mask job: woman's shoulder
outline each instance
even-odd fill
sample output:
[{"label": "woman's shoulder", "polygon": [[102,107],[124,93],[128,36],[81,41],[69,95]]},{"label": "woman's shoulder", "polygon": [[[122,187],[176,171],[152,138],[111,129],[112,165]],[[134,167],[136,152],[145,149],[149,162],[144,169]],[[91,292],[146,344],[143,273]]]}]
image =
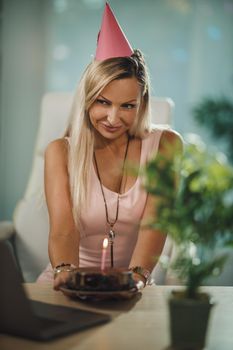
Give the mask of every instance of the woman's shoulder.
[{"label": "woman's shoulder", "polygon": [[173,154],[178,154],[182,153],[183,149],[183,140],[181,135],[175,130],[169,127],[164,127],[166,128],[160,128],[161,132],[158,151],[163,154],[169,157],[169,156],[173,157],[175,155]]},{"label": "woman's shoulder", "polygon": [[170,149],[177,152],[181,151],[182,153],[183,145],[183,141],[182,136],[168,125],[163,125],[159,126],[155,125],[152,125],[150,130],[145,134],[145,140],[146,138],[148,143],[158,143],[158,148],[160,152],[166,152],[166,149]]},{"label": "woman's shoulder", "polygon": [[68,142],[67,138],[63,137],[64,138],[59,138],[52,141],[48,144],[45,150],[45,157],[48,158],[53,158],[55,157],[56,159],[59,158],[67,159],[68,149]]},{"label": "woman's shoulder", "polygon": [[167,141],[172,142],[178,142],[183,143],[182,137],[177,131],[173,129],[168,125],[164,125],[158,126],[154,124],[153,123],[150,130],[146,132],[145,137],[145,138],[152,139],[158,137]]},{"label": "woman's shoulder", "polygon": [[176,152],[181,153],[183,149],[183,140],[181,135],[176,131],[172,129],[168,130],[166,130],[162,133],[161,137],[159,150],[161,151],[165,151],[166,153],[166,149],[169,152],[174,153]]}]

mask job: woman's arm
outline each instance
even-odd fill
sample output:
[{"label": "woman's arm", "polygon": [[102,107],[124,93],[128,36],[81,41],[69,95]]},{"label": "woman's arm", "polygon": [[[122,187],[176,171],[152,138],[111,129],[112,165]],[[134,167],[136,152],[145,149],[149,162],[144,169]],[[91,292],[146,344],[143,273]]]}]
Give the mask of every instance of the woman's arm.
[{"label": "woman's arm", "polygon": [[[160,256],[166,239],[166,235],[157,230],[154,230],[143,226],[143,224],[152,218],[155,219],[156,217],[156,208],[158,205],[158,201],[159,199],[152,195],[148,194],[147,202],[146,205],[142,220],[142,227],[140,228],[136,245],[130,262],[130,267],[139,266],[151,272],[156,264],[155,259]],[[180,136],[172,130],[164,130],[161,136],[158,152],[168,159],[172,161],[173,157],[182,153],[182,142]],[[143,277],[138,274],[133,274],[136,281],[142,280],[144,282]],[[177,180],[174,177],[174,187]]]},{"label": "woman's arm", "polygon": [[[68,163],[68,145],[66,139],[59,139],[50,143],[47,148],[45,154],[45,172],[44,176],[45,180],[45,192],[50,221],[49,244],[49,255],[52,266],[54,267],[63,263],[72,264],[78,267],[79,263],[79,233],[76,229],[72,213],[72,205],[69,184],[69,178],[67,165]],[[54,287],[56,288],[66,280],[69,274],[66,271],[58,274],[55,280]]]}]

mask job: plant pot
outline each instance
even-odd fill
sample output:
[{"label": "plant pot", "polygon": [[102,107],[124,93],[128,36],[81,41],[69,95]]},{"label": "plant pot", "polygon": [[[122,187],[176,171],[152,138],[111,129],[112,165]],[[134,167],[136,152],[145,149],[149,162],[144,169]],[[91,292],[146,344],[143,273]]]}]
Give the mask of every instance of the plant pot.
[{"label": "plant pot", "polygon": [[171,344],[173,348],[178,349],[201,349],[205,347],[205,342],[208,323],[211,308],[214,305],[210,298],[208,294],[199,292],[196,299],[190,299],[186,297],[184,291],[173,291],[170,296],[169,300],[170,322],[170,326]]}]

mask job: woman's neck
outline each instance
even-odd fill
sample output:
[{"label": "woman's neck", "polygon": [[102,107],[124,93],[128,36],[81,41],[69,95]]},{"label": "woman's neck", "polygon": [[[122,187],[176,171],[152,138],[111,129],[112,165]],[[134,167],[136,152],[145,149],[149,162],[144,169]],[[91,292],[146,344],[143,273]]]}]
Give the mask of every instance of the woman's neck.
[{"label": "woman's neck", "polygon": [[107,148],[113,151],[113,152],[117,152],[126,146],[128,141],[129,136],[128,133],[124,133],[124,134],[115,139],[107,139],[100,134],[96,132],[95,135],[95,144],[94,146],[95,150],[99,150]]}]

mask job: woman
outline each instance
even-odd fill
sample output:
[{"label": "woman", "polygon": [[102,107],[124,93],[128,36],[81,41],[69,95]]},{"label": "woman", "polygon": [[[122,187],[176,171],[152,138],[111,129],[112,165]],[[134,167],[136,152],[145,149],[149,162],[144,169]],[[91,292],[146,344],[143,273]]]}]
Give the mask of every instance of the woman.
[{"label": "woman", "polygon": [[[68,279],[74,267],[100,266],[103,239],[108,236],[114,243],[114,267],[132,268],[136,283],[146,285],[147,279],[155,264],[153,258],[161,253],[165,239],[164,234],[144,227],[142,223],[155,213],[156,200],[143,190],[140,177],[131,176],[127,171],[126,163],[131,163],[140,167],[151,157],[159,153],[172,158],[182,147],[178,134],[170,130],[152,129],[149,118],[149,80],[143,56],[139,50],[134,50],[130,56],[109,58],[101,60],[95,60],[87,67],[80,84],[72,111],[72,116],[66,137],[53,141],[47,148],[45,155],[45,190],[50,220],[49,253],[51,264],[39,280],[49,275],[55,269],[54,289],[58,289]],[[106,265],[109,266],[113,262],[108,251]],[[167,143],[177,147],[166,147]]]}]

